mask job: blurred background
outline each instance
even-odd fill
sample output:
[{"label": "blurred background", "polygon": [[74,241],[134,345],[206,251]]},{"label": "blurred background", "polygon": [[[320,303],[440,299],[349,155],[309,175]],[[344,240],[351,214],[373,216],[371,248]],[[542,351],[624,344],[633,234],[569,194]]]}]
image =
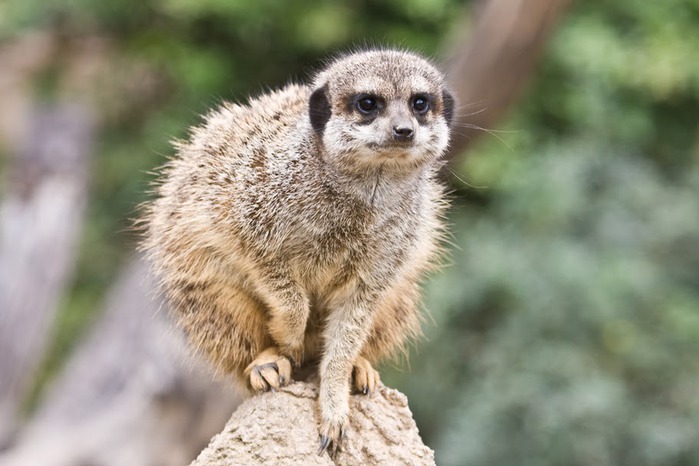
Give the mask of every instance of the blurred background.
[{"label": "blurred background", "polygon": [[699,465],[699,1],[529,0],[363,0],[282,2],[269,0],[8,0],[0,8],[0,465],[186,465],[223,425],[239,400],[226,383],[213,382],[201,363],[191,358],[160,308],[135,250],[137,239],[129,228],[139,203],[147,199],[153,171],[173,152],[168,141],[186,136],[188,127],[201,121],[199,115],[226,99],[239,101],[294,80],[305,80],[328,55],[355,47],[385,44],[414,49],[433,57],[446,68],[462,107],[446,177],[453,190],[448,265],[426,283],[425,339],[411,347],[409,360],[384,365],[383,382],[406,393],[424,441],[435,450],[439,465]]}]

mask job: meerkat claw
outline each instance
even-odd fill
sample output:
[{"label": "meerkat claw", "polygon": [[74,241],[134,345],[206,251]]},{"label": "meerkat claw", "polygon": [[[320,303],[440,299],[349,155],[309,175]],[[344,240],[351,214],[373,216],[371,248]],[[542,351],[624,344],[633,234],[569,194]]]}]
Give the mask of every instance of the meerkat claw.
[{"label": "meerkat claw", "polygon": [[271,347],[259,354],[245,370],[250,387],[256,392],[273,391],[287,384],[291,379],[291,364],[287,358],[279,354],[277,348]]},{"label": "meerkat claw", "polygon": [[324,423],[321,429],[322,434],[320,434],[320,446],[317,454],[321,455],[327,451],[330,456],[334,456],[341,447],[342,444],[345,437],[346,431],[344,424],[330,423]]},{"label": "meerkat claw", "polygon": [[318,451],[318,455],[320,456],[327,451],[330,456],[335,456],[335,455],[339,449],[339,445],[343,440],[345,436],[345,429],[341,429],[339,435],[339,439],[334,442],[330,436],[322,435],[320,437],[320,446]]},{"label": "meerkat claw", "polygon": [[324,452],[328,451],[329,446],[330,448],[331,440],[329,436],[321,435],[320,438],[320,447],[318,451],[318,455],[321,456]]},{"label": "meerkat claw", "polygon": [[355,392],[367,395],[374,391],[379,384],[380,378],[378,373],[365,358],[359,357],[355,362],[352,373],[353,385]]}]

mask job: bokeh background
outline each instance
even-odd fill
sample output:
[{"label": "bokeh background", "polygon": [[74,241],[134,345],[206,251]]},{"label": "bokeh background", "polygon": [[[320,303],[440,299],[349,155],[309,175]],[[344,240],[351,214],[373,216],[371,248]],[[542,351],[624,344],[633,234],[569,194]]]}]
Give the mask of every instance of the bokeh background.
[{"label": "bokeh background", "polygon": [[[569,4],[546,37],[534,67],[507,71],[522,74],[528,84],[485,131],[471,131],[444,175],[453,188],[448,265],[426,284],[425,339],[411,348],[409,362],[388,363],[382,372],[383,381],[407,394],[424,441],[435,450],[438,465],[699,465],[699,0],[586,0]],[[305,80],[327,55],[359,46],[389,44],[422,51],[447,67],[464,47],[487,50],[491,43],[473,42],[486,2],[455,0],[322,1],[222,0],[11,0],[0,3],[0,168],[4,223],[0,262],[5,296],[0,296],[0,326],[15,337],[23,328],[12,320],[9,307],[30,298],[17,292],[42,293],[37,287],[9,284],[23,278],[8,258],[18,253],[10,224],[18,218],[14,210],[42,178],[19,161],[42,137],[42,118],[61,108],[80,121],[74,142],[87,153],[85,201],[76,200],[77,214],[64,219],[79,226],[67,244],[59,285],[38,313],[42,324],[23,340],[40,339],[6,411],[13,413],[0,455],[42,449],[44,440],[22,432],[52,403],[52,387],[90,339],[105,313],[131,286],[136,238],[129,228],[139,203],[147,199],[154,169],[173,153],[168,141],[184,135],[206,110],[225,100],[240,100],[293,80]],[[86,452],[93,464],[187,464],[189,452],[166,460],[145,455],[120,463]],[[488,112],[490,95],[461,102],[464,114]],[[127,372],[100,385],[101,393],[117,391],[135,377]],[[527,23],[528,4],[547,2],[517,2],[517,20]],[[38,213],[19,227],[41,230]],[[118,350],[99,367],[120,365]],[[465,135],[470,120],[466,115],[454,132]],[[80,442],[82,432],[53,444]],[[60,462],[54,464],[85,464],[72,457]],[[71,402],[80,405],[81,395],[70,395]]]}]

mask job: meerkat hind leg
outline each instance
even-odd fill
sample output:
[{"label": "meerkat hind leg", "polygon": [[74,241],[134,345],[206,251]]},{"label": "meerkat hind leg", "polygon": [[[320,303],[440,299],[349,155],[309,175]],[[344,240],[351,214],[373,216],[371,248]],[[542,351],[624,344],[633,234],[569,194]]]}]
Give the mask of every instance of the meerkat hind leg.
[{"label": "meerkat hind leg", "polygon": [[276,389],[289,383],[291,379],[291,364],[288,358],[282,355],[278,347],[271,346],[261,352],[246,368],[244,372],[246,378],[251,388],[256,392],[261,392]]},{"label": "meerkat hind leg", "polygon": [[374,391],[380,380],[379,373],[372,366],[370,362],[363,357],[359,356],[355,362],[352,372],[352,385],[354,390],[358,393],[366,395]]}]

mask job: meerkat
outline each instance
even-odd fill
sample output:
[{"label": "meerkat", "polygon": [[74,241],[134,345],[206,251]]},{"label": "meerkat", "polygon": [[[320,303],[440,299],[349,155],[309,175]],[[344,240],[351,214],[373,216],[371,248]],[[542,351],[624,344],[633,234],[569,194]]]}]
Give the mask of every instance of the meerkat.
[{"label": "meerkat", "polygon": [[163,168],[156,199],[147,206],[144,220],[146,233],[143,246],[179,324],[195,348],[209,357],[218,370],[235,377],[255,393],[275,389],[289,383],[296,368],[316,364],[320,381],[319,392],[320,452],[339,447],[348,420],[350,391],[368,394],[380,380],[374,364],[398,350],[420,331],[419,288],[425,273],[434,266],[443,232],[444,190],[436,176],[448,143],[455,102],[440,71],[425,59],[409,51],[371,50],[336,57],[307,85],[293,85],[250,100],[247,105],[224,104],[207,115],[203,124],[191,131],[189,140],[176,142],[177,155]]}]

